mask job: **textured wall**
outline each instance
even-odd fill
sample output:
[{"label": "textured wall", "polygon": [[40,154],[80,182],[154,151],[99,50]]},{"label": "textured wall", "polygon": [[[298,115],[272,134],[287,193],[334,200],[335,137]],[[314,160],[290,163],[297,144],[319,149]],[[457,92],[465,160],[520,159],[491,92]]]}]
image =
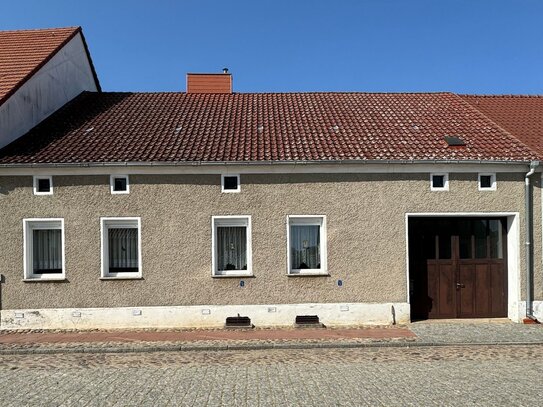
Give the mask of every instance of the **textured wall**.
[{"label": "textured wall", "polygon": [[[218,304],[260,304],[316,302],[405,302],[407,294],[406,273],[405,212],[464,212],[501,211],[524,213],[523,174],[497,174],[498,191],[481,193],[477,189],[477,174],[450,174],[450,192],[430,192],[428,174],[325,174],[241,175],[242,192],[238,194],[221,194],[220,175],[131,175],[130,195],[110,195],[108,176],[54,176],[54,196],[32,196],[32,177],[0,177],[0,271],[5,277],[0,293],[2,309]],[[30,217],[63,217],[65,221],[67,282],[23,282],[22,219]],[[127,281],[100,281],[100,220],[101,216],[140,216],[142,221],[143,280]],[[211,278],[211,215],[252,215],[253,278],[246,278],[246,287],[239,288],[239,278]],[[286,277],[286,217],[290,214],[327,214],[329,277]],[[535,227],[536,299],[542,299],[541,270],[541,224],[537,221]],[[535,193],[535,214],[541,214],[539,181]],[[521,274],[524,274],[524,247],[521,247]],[[524,217],[521,216],[521,242],[524,235]],[[344,287],[336,287],[336,279],[344,279]]]}]

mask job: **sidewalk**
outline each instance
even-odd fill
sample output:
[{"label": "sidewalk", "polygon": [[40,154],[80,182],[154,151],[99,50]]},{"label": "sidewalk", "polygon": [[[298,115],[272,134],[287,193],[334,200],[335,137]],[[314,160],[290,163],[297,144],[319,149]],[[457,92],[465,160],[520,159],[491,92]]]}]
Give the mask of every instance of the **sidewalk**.
[{"label": "sidewalk", "polygon": [[403,326],[370,327],[341,329],[303,328],[235,330],[226,329],[208,330],[146,330],[37,332],[33,331],[21,332],[0,332],[0,354],[55,353],[111,353],[196,350],[287,349],[323,348],[384,347],[400,347],[462,345],[480,345],[543,344],[543,326],[515,324],[505,320],[487,321],[469,321],[432,321],[418,322]]}]

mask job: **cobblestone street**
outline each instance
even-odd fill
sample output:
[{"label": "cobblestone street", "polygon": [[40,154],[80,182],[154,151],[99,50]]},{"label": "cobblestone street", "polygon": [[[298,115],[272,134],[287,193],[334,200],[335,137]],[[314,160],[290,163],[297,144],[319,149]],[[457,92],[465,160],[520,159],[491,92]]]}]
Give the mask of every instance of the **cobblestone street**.
[{"label": "cobblestone street", "polygon": [[543,391],[543,349],[541,345],[529,345],[502,346],[454,346],[440,347],[274,350],[158,352],[114,354],[82,354],[0,355],[0,406],[36,405],[43,406],[73,405],[82,406],[154,406],[163,405],[218,406],[236,405],[245,406],[357,406],[370,405],[399,406],[413,405],[510,406],[540,404]]}]

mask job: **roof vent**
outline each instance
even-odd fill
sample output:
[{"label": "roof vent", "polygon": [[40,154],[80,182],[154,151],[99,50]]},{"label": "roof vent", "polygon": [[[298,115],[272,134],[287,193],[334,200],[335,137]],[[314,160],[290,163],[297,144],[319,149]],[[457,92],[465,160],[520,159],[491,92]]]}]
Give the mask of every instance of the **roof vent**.
[{"label": "roof vent", "polygon": [[187,93],[192,94],[228,94],[232,93],[232,75],[228,73],[228,69],[224,68],[222,73],[187,73]]},{"label": "roof vent", "polygon": [[444,138],[448,146],[465,146],[466,144],[462,138],[455,136],[445,136]]}]

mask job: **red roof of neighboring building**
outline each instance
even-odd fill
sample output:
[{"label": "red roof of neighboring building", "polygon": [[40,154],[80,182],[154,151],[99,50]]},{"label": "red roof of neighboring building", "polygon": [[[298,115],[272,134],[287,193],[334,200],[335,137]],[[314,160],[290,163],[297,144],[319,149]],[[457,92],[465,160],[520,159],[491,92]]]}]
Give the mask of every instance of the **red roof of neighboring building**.
[{"label": "red roof of neighboring building", "polygon": [[462,95],[461,97],[473,106],[482,112],[502,127],[540,154],[543,154],[543,96],[505,95]]},{"label": "red roof of neighboring building", "polygon": [[[63,28],[7,31],[0,31],[0,105],[6,100],[50,59],[67,43],[77,34],[82,32],[80,27],[69,27]],[[87,51],[97,86],[99,89],[99,84]]]},{"label": "red roof of neighboring building", "polygon": [[[0,151],[0,164],[69,163],[219,161],[242,162],[266,161],[357,160],[473,160],[526,161],[536,158],[537,154],[460,97],[451,93],[390,94],[386,93],[308,93],[264,94],[108,93],[85,92],[27,134]],[[459,136],[467,145],[451,147],[445,141],[445,136]]]}]

